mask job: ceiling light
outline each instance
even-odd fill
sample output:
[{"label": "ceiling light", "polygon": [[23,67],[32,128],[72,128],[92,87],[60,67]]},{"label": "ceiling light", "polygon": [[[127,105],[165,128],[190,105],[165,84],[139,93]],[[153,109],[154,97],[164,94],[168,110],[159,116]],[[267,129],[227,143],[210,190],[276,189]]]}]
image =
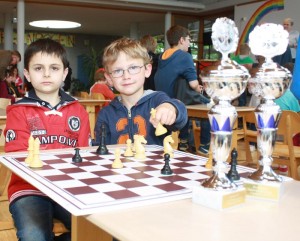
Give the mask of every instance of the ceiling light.
[{"label": "ceiling light", "polygon": [[81,26],[81,24],[76,22],[69,21],[53,20],[42,20],[38,21],[33,21],[28,24],[35,27],[43,28],[58,29],[64,29],[77,28]]}]

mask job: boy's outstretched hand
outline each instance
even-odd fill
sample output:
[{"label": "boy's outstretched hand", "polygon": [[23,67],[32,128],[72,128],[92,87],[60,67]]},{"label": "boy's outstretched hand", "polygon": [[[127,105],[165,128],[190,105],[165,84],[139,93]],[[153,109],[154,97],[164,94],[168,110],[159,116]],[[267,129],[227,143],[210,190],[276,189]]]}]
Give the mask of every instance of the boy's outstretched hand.
[{"label": "boy's outstretched hand", "polygon": [[149,120],[155,128],[157,127],[158,123],[161,123],[163,125],[171,125],[175,122],[176,118],[177,109],[171,104],[167,103],[164,103],[155,108],[155,113],[156,111],[155,115],[151,115],[150,120]]}]

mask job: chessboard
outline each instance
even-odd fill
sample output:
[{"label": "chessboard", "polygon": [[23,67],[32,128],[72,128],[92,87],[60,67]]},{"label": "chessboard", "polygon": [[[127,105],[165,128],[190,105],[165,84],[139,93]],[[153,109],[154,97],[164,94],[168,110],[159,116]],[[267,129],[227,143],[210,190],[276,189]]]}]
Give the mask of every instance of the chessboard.
[{"label": "chessboard", "polygon": [[[123,168],[113,169],[112,164],[115,158],[114,152],[118,147],[124,154],[125,146],[108,146],[109,153],[106,155],[98,155],[93,147],[80,150],[80,155],[83,161],[79,163],[73,163],[74,150],[68,149],[41,151],[39,156],[44,165],[40,168],[30,168],[25,162],[27,154],[13,154],[7,153],[3,156],[0,156],[0,161],[15,173],[36,187],[76,216],[90,214],[102,211],[131,207],[135,207],[150,204],[191,198],[193,186],[198,185],[204,180],[212,175],[212,170],[206,168],[205,166],[207,159],[199,156],[188,153],[175,150],[174,157],[170,159],[170,166],[173,172],[173,175],[162,175],[160,170],[164,167],[163,147],[154,145],[146,145],[146,158],[143,160],[138,160],[133,157],[124,157],[121,153],[121,160],[124,166]],[[238,166],[238,170],[241,176],[246,176],[251,170],[250,168]]]}]

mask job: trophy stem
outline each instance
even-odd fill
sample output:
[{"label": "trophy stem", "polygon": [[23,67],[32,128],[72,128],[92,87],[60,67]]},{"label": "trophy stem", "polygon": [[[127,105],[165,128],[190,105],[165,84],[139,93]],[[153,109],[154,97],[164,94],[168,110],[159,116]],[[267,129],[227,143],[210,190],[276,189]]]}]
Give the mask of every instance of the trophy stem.
[{"label": "trophy stem", "polygon": [[256,171],[249,175],[248,178],[257,181],[268,181],[281,182],[282,178],[276,174],[273,170],[271,165],[273,161],[272,156],[274,145],[276,140],[276,136],[277,128],[281,113],[279,106],[275,104],[273,100],[267,99],[269,100],[263,99],[261,104],[257,108],[255,111],[258,133],[257,136],[257,142],[259,153],[260,151],[259,167]]},{"label": "trophy stem", "polygon": [[234,107],[227,101],[222,100],[212,107],[208,115],[210,120],[211,126],[211,143],[213,154],[213,160],[215,164],[213,168],[214,171],[212,176],[208,179],[203,182],[202,185],[203,187],[210,188],[218,190],[223,189],[235,189],[237,186],[226,176],[227,170],[227,166],[226,161],[229,155],[231,149],[232,135],[232,131],[233,125],[237,117],[237,113]]}]

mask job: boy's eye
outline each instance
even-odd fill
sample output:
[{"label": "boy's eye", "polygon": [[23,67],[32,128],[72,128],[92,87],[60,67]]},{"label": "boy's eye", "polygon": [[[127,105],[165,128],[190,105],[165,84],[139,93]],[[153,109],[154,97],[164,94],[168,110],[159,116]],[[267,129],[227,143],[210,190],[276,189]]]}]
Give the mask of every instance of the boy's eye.
[{"label": "boy's eye", "polygon": [[131,73],[129,72],[134,72],[138,69],[140,69],[140,67],[138,66],[132,66],[128,68],[128,72]]},{"label": "boy's eye", "polygon": [[37,71],[41,70],[41,67],[35,67],[34,69]]},{"label": "boy's eye", "polygon": [[124,70],[120,69],[116,69],[118,70],[115,70],[111,72],[112,76],[122,76],[124,72]]}]

